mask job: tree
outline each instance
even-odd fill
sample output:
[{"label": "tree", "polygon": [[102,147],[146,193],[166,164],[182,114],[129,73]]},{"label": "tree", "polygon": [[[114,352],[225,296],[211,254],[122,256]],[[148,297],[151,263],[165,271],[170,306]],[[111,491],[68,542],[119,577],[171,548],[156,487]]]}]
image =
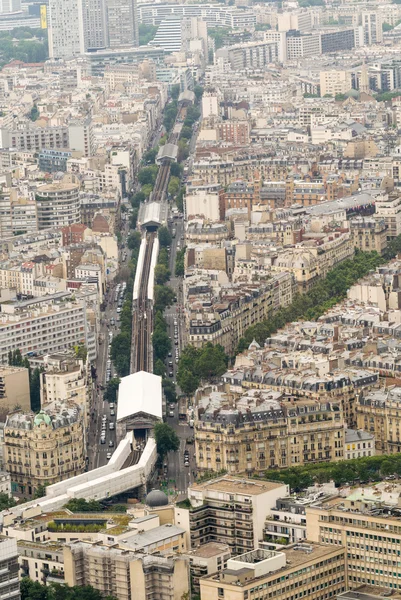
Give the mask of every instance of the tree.
[{"label": "tree", "polygon": [[167,247],[171,245],[172,239],[171,235],[167,227],[165,226],[161,226],[158,231],[158,235],[159,243],[161,247]]},{"label": "tree", "polygon": [[184,161],[188,158],[189,154],[189,150],[187,142],[185,139],[180,139],[178,142],[178,150],[177,159],[180,163]]},{"label": "tree", "polygon": [[166,456],[168,452],[173,451],[177,451],[180,446],[180,441],[176,433],[173,428],[166,423],[159,422],[155,424],[154,429],[154,433],[157,446],[157,451],[162,461],[165,456]]},{"label": "tree", "polygon": [[221,375],[226,371],[228,362],[228,357],[225,355],[224,350],[220,345],[214,345],[209,342],[202,348],[195,365],[195,372],[201,379],[205,379]]},{"label": "tree", "polygon": [[168,186],[168,192],[171,196],[175,196],[178,192],[180,188],[180,180],[176,177],[171,177]]},{"label": "tree", "polygon": [[194,92],[196,97],[196,101],[199,102],[203,95],[204,89],[203,87],[199,85],[195,85],[194,88]]},{"label": "tree", "polygon": [[192,371],[184,369],[180,369],[177,374],[177,382],[183,392],[187,395],[193,395],[196,390],[199,386],[200,380]]},{"label": "tree", "polygon": [[173,86],[172,84],[170,91],[170,95],[173,100],[177,100],[180,94],[180,85],[178,84],[174,84]]},{"label": "tree", "polygon": [[87,355],[87,349],[85,345],[83,344],[79,344],[74,347],[75,358],[83,360],[84,363],[86,363]]},{"label": "tree", "polygon": [[145,197],[145,199],[149,198],[149,197],[153,190],[153,185],[149,183],[142,186],[141,191],[142,193]]},{"label": "tree", "polygon": [[141,244],[141,235],[139,231],[132,231],[128,237],[127,242],[128,248],[132,250],[136,249],[140,249],[139,248]]},{"label": "tree", "polygon": [[47,485],[40,484],[36,489],[34,495],[34,499],[38,499],[43,497],[46,496],[46,489]]},{"label": "tree", "polygon": [[170,174],[173,178],[174,177],[180,178],[182,174],[183,168],[179,163],[175,162],[172,162],[170,166]]},{"label": "tree", "polygon": [[185,126],[184,126],[181,131],[180,136],[181,139],[191,139],[192,135],[192,131],[191,127]]},{"label": "tree", "polygon": [[146,195],[141,191],[139,191],[131,197],[130,198],[131,204],[133,208],[139,208],[140,204],[146,200]]},{"label": "tree", "polygon": [[175,199],[176,205],[179,211],[182,212],[183,212],[184,204],[183,206],[184,194],[184,189],[185,188],[181,187]]},{"label": "tree", "polygon": [[165,286],[155,285],[155,301],[154,306],[156,311],[164,312],[165,308],[171,305],[175,296],[175,292],[171,287],[164,285]]},{"label": "tree", "polygon": [[143,158],[144,162],[147,163],[155,163],[155,160],[158,153],[158,148],[156,147],[157,148],[153,148],[144,153]]},{"label": "tree", "polygon": [[185,268],[185,253],[186,251],[185,246],[184,248],[177,252],[176,256],[175,269],[175,275],[178,277],[182,277],[184,276]]},{"label": "tree", "polygon": [[155,329],[152,336],[152,340],[154,352],[156,359],[165,360],[168,354],[171,349],[171,341],[167,333],[160,329]]},{"label": "tree", "polygon": [[27,577],[23,577],[20,582],[21,600],[49,600],[49,590],[46,586],[42,585],[38,582],[35,582]]},{"label": "tree", "polygon": [[31,410],[34,412],[39,412],[41,404],[40,393],[40,374],[41,372],[38,367],[35,367],[31,373],[30,382],[30,398]]},{"label": "tree", "polygon": [[128,333],[121,333],[113,338],[111,346],[111,357],[113,361],[115,367],[120,377],[125,376],[129,374],[130,361],[131,343],[131,339]]},{"label": "tree", "polygon": [[39,118],[40,114],[36,104],[34,104],[29,113],[28,117],[31,121],[35,121]]},{"label": "tree", "polygon": [[0,493],[0,511],[10,508],[16,505],[16,504],[13,498],[8,496],[8,494],[4,493]]},{"label": "tree", "polygon": [[156,26],[143,24],[139,24],[139,45],[146,45],[155,37],[158,27]]},{"label": "tree", "polygon": [[144,184],[149,184],[153,185],[155,182],[157,176],[158,168],[156,165],[151,165],[153,166],[149,166],[142,169],[138,172],[138,180],[141,186],[146,185]]},{"label": "tree", "polygon": [[153,370],[154,374],[159,376],[163,378],[165,376],[166,372],[166,368],[164,362],[159,358],[155,361]]},{"label": "tree", "polygon": [[165,377],[162,381],[162,385],[165,396],[168,403],[173,403],[177,401],[176,387],[173,382],[169,379]]},{"label": "tree", "polygon": [[117,401],[117,393],[119,388],[120,380],[119,378],[111,378],[108,383],[106,387],[106,389],[103,396],[105,400],[109,402],[114,403]]},{"label": "tree", "polygon": [[171,274],[169,270],[162,264],[157,264],[154,271],[156,285],[162,285],[167,282],[170,278]]}]

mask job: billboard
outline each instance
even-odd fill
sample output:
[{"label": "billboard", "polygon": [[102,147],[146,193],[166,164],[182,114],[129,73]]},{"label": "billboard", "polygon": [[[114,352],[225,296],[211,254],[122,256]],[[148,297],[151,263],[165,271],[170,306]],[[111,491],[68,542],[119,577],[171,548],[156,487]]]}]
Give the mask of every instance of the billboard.
[{"label": "billboard", "polygon": [[40,5],[40,18],[41,28],[43,29],[47,29],[47,5]]}]

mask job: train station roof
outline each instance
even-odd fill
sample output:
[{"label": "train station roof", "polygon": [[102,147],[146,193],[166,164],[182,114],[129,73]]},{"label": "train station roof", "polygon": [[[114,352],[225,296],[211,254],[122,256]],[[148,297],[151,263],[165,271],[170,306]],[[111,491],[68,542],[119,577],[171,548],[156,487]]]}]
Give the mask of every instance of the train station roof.
[{"label": "train station roof", "polygon": [[163,202],[149,202],[141,205],[138,220],[141,226],[145,228],[148,227],[158,227],[167,222],[167,203]]},{"label": "train station roof", "polygon": [[117,422],[140,413],[144,413],[162,419],[162,394],[161,377],[144,371],[141,371],[122,378],[118,390],[117,417]]},{"label": "train station roof", "polygon": [[189,90],[185,90],[185,91],[180,93],[178,100],[179,103],[194,103],[195,101],[195,94],[193,91]]},{"label": "train station roof", "polygon": [[156,163],[159,164],[164,161],[162,160],[164,159],[169,159],[174,161],[177,159],[178,151],[178,146],[174,144],[170,143],[166,143],[160,147],[159,151],[156,158]]}]

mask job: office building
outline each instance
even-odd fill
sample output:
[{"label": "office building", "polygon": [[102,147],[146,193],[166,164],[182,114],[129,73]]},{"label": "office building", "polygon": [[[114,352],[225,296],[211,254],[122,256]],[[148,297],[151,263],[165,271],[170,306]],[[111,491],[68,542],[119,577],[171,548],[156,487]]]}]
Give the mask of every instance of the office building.
[{"label": "office building", "polygon": [[72,153],[67,150],[55,150],[43,148],[39,154],[39,170],[49,173],[58,172],[66,172],[67,168],[67,160],[71,157]]},{"label": "office building", "polygon": [[111,545],[86,542],[77,542],[64,546],[64,562],[65,582],[69,585],[75,585],[80,586],[91,585],[105,595],[113,596],[121,600],[154,600],[158,599],[169,600],[182,600],[189,592],[189,559],[170,551],[156,555],[147,554],[134,550],[124,543]]},{"label": "office building", "polygon": [[7,600],[20,600],[21,596],[20,593],[19,572],[18,557],[17,540],[2,535],[0,538],[0,598]]},{"label": "office building", "polygon": [[399,486],[384,482],[373,487],[355,488],[345,497],[338,496],[324,499],[306,507],[307,539],[345,550],[349,587],[355,587],[362,584],[382,586],[388,589],[399,589],[401,574],[401,564],[399,558],[401,539],[401,527],[399,501],[400,493]]},{"label": "office building", "polygon": [[85,51],[82,0],[49,0],[48,11],[48,16],[49,24],[48,28],[49,44],[49,57],[55,59],[70,59],[81,54]]},{"label": "office building", "polygon": [[4,364],[8,362],[8,352],[19,349],[23,355],[32,354],[39,355],[65,351],[78,344],[82,344],[86,346],[90,355],[96,354],[96,342],[87,321],[85,304],[83,300],[74,300],[70,294],[66,292],[59,293],[23,301],[10,302],[3,306],[0,321],[0,361]]},{"label": "office building", "polygon": [[139,45],[139,36],[137,6],[137,0],[106,0],[106,6],[108,26],[108,30],[109,44],[110,48],[127,47],[134,47]]},{"label": "office building", "polygon": [[0,412],[5,414],[14,410],[22,410],[26,411],[30,410],[30,390],[28,369],[23,367],[0,365]]},{"label": "office building", "polygon": [[320,86],[321,96],[323,97],[327,95],[334,97],[338,94],[344,94],[352,88],[351,73],[343,70],[332,70],[328,71],[320,71]]},{"label": "office building", "polygon": [[290,31],[287,35],[287,60],[294,60],[302,58],[317,56],[321,54],[321,49],[320,36],[318,33],[302,34],[298,31]]},{"label": "office building", "polygon": [[273,482],[252,480],[234,476],[227,475],[204,483],[194,484],[188,489],[188,498],[191,505],[190,509],[176,505],[175,510],[175,524],[185,529],[189,533],[192,548],[211,542],[223,542],[228,544],[233,555],[253,549],[263,538],[263,531],[266,517],[275,505],[278,498],[288,495],[289,489],[287,485]]},{"label": "office building", "polygon": [[108,30],[107,23],[106,0],[82,0],[83,26],[84,43],[85,51],[91,51],[108,47]]},{"label": "office building", "polygon": [[43,407],[37,415],[31,412],[15,412],[7,417],[4,430],[4,459],[5,467],[11,476],[12,492],[24,496],[33,496],[37,491],[39,486],[55,483],[76,476],[84,471],[86,463],[86,454],[84,430],[84,421],[82,412],[76,404],[63,402],[54,402]]},{"label": "office building", "polygon": [[364,35],[364,41],[366,45],[370,45],[379,44],[383,42],[383,33],[382,26],[383,22],[379,11],[375,12],[367,12],[362,12],[362,24]]},{"label": "office building", "polygon": [[182,18],[171,17],[164,20],[159,26],[155,36],[151,43],[154,46],[162,48],[166,53],[178,52],[182,49],[183,39],[183,22]]},{"label": "office building", "polygon": [[60,181],[51,184],[47,184],[40,187],[35,195],[37,208],[38,229],[60,228],[71,224],[80,222],[79,184]]},{"label": "office building", "polygon": [[11,13],[17,12],[21,11],[21,0],[0,0],[0,14]]},{"label": "office building", "polygon": [[234,600],[263,599],[274,598],[278,600],[292,600],[296,598],[307,598],[311,600],[317,600],[334,597],[346,589],[345,561],[344,548],[332,548],[319,544],[303,543],[289,547],[282,551],[278,552],[259,549],[252,550],[228,560],[226,569],[204,577],[200,580],[201,600]]}]

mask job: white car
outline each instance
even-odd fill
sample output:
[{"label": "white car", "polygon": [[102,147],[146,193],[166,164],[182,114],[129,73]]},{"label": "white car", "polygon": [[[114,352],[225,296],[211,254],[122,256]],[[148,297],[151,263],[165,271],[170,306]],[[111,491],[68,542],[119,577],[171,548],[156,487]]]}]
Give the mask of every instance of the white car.
[{"label": "white car", "polygon": [[109,452],[107,452],[106,456],[107,460],[110,460],[112,456],[112,454],[109,450]]}]

